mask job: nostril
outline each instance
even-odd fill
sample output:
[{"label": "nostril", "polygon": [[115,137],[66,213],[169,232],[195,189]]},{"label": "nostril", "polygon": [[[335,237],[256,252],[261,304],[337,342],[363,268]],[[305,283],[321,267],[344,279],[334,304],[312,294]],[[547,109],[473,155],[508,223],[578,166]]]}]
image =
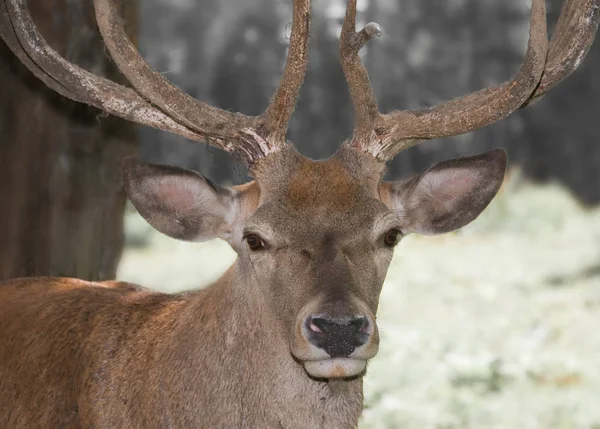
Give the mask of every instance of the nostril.
[{"label": "nostril", "polygon": [[320,323],[322,326],[322,322],[319,321],[324,319],[317,319],[317,323],[315,323],[315,319],[309,319],[307,324],[310,331],[317,333],[323,333],[323,331],[319,326]]},{"label": "nostril", "polygon": [[369,322],[367,318],[365,317],[359,317],[349,322],[351,323],[350,324],[356,331],[357,332],[361,332],[368,333],[369,327]]},{"label": "nostril", "polygon": [[329,333],[332,329],[335,323],[329,321],[323,318],[314,317],[316,318],[309,318],[310,322],[309,327],[313,332],[322,333]]}]

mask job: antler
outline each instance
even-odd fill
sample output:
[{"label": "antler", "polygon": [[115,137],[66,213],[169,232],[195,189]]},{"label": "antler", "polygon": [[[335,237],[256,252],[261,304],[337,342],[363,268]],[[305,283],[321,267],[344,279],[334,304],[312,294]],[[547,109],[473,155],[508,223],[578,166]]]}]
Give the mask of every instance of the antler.
[{"label": "antler", "polygon": [[516,76],[509,82],[460,97],[428,109],[396,111],[385,114],[380,113],[369,79],[367,71],[357,53],[371,37],[380,33],[379,25],[371,23],[359,32],[355,32],[356,0],[349,0],[341,35],[340,56],[355,112],[355,128],[353,137],[348,144],[367,152],[384,161],[392,158],[399,152],[427,139],[463,134],[486,126],[504,118],[542,96],[576,69],[591,47],[600,19],[600,0],[566,0],[549,47],[546,26],[545,0],[532,0],[529,43],[524,61]]},{"label": "antler", "polygon": [[163,76],[148,65],[127,37],[123,25],[112,0],[93,0],[99,28],[106,45],[118,68],[132,84],[133,89],[118,84],[89,72],[67,61],[47,44],[33,22],[25,0],[0,0],[0,35],[9,47],[32,72],[52,89],[70,99],[88,104],[125,119],[155,128],[175,133],[196,141],[204,141],[227,152],[238,154],[249,165],[266,156],[281,149],[286,144],[285,135],[305,73],[307,64],[310,20],[310,0],[294,0],[292,33],[285,69],[276,93],[264,113],[259,116],[248,116],[214,107],[193,98],[166,80]]}]

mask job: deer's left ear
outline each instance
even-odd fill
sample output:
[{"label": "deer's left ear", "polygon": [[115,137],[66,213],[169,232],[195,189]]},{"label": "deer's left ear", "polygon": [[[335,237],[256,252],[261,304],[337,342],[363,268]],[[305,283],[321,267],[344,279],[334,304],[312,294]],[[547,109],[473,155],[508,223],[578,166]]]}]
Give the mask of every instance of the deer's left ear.
[{"label": "deer's left ear", "polygon": [[457,229],[476,219],[497,193],[503,181],[507,162],[506,152],[502,149],[494,149],[483,154],[471,157],[464,157],[438,163],[416,176],[407,180],[398,182],[381,182],[379,193],[382,201],[399,215],[403,233],[413,232],[428,235],[443,233]]}]

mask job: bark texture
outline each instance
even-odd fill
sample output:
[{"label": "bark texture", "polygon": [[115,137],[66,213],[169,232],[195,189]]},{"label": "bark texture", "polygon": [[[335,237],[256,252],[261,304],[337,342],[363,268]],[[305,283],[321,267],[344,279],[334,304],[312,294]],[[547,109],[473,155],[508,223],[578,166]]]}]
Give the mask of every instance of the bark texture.
[{"label": "bark texture", "polygon": [[[136,126],[102,114],[98,110],[66,99],[54,93],[34,77],[0,40],[0,175],[0,280],[17,277],[46,275],[69,276],[92,280],[98,280],[114,278],[123,243],[123,216],[125,197],[121,182],[120,166],[122,157],[135,153]],[[92,3],[61,0],[38,0],[29,4],[33,17],[49,44],[68,59],[93,72],[122,81],[105,52],[95,21]],[[137,32],[137,1],[122,1],[121,11],[133,41]]]}]

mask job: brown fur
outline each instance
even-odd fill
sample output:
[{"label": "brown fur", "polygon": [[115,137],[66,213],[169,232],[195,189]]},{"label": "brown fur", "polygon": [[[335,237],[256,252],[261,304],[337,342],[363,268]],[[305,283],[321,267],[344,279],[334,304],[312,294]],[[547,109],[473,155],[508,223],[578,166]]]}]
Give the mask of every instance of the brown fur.
[{"label": "brown fur", "polygon": [[[330,383],[309,379],[301,367],[291,359],[279,357],[287,347],[273,335],[263,335],[271,330],[269,318],[263,318],[264,309],[250,305],[242,310],[249,319],[240,321],[238,292],[231,281],[237,276],[233,268],[218,282],[207,290],[175,295],[155,293],[125,283],[105,285],[69,279],[45,278],[13,280],[0,285],[0,300],[3,309],[0,316],[0,427],[5,428],[164,428],[297,427],[314,428],[353,427],[360,412],[362,400],[361,381]],[[355,411],[339,416],[339,408]],[[257,340],[248,345],[248,337]]]},{"label": "brown fur", "polygon": [[[135,285],[117,282],[91,283],[73,279],[47,278],[17,279],[0,284],[0,425],[1,429],[70,428],[355,428],[362,409],[362,376],[339,360],[331,360],[327,379],[313,378],[309,364],[319,352],[307,341],[304,322],[310,316],[324,314],[338,318],[365,315],[374,327],[368,341],[360,350],[360,360],[365,362],[376,354],[379,340],[375,320],[380,292],[393,251],[380,238],[391,229],[417,224],[406,212],[415,196],[431,205],[435,213],[454,210],[454,199],[464,206],[473,200],[477,209],[494,195],[497,185],[460,189],[461,183],[471,183],[483,170],[495,172],[484,176],[488,181],[501,180],[506,156],[498,152],[435,167],[436,180],[425,180],[427,193],[422,190],[421,179],[394,186],[380,182],[383,164],[346,146],[328,161],[312,162],[290,148],[263,160],[253,171],[257,181],[229,189],[217,187],[201,177],[182,170],[127,162],[127,189],[138,208],[162,230],[173,235],[192,238],[221,233],[240,256],[223,277],[205,290],[171,295],[152,292]],[[248,229],[269,243],[265,250],[250,251],[243,238]],[[188,214],[199,221],[179,223],[161,211]],[[446,198],[438,208],[435,198],[426,199],[429,189],[433,195],[459,194],[460,198]],[[437,183],[450,171],[452,193]],[[177,195],[173,201],[164,191],[163,181]],[[209,215],[213,220],[209,225],[201,219]],[[156,194],[165,200],[156,203]],[[474,210],[466,210],[470,220]]]}]

